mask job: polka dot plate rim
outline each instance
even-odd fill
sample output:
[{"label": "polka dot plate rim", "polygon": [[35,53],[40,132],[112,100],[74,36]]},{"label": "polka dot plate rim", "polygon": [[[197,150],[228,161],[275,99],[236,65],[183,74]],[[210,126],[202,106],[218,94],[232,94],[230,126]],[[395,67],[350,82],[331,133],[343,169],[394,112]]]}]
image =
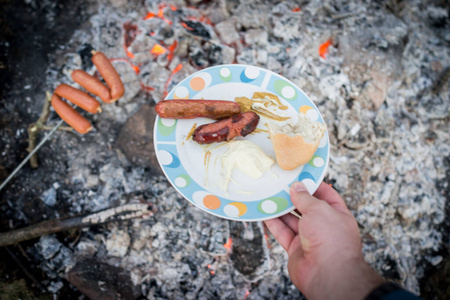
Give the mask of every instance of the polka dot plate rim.
[{"label": "polka dot plate rim", "polygon": [[[178,120],[164,119],[156,116],[153,136],[156,155],[161,168],[171,184],[185,199],[204,211],[222,218],[238,221],[260,221],[275,218],[290,212],[295,208],[290,200],[289,187],[294,181],[303,181],[311,194],[315,192],[325,176],[329,161],[330,144],[327,131],[319,144],[319,147],[310,162],[292,171],[283,171],[277,164],[259,180],[253,180],[234,170],[233,177],[238,179],[230,184],[231,190],[226,192],[207,181],[216,178],[220,182],[220,169],[214,161],[213,172],[203,163],[207,160],[206,153],[209,146],[200,145],[191,140],[186,140],[188,133],[194,125],[198,126],[215,121],[209,119],[201,118],[186,120]],[[233,100],[238,96],[251,97],[254,92],[268,92],[277,95],[284,105],[288,106],[287,115],[294,118],[301,112],[305,113],[313,120],[325,123],[318,109],[306,94],[292,82],[281,75],[260,67],[238,64],[213,66],[193,73],[177,84],[168,94],[165,99],[184,99]],[[276,159],[267,133],[260,132],[240,139],[248,139],[256,143],[270,156]],[[214,151],[223,153],[227,147],[217,146]],[[237,186],[250,189],[251,193],[238,190]],[[257,128],[262,128],[265,121],[262,117]],[[223,142],[210,145],[223,145]],[[279,178],[271,177],[274,173]]]}]

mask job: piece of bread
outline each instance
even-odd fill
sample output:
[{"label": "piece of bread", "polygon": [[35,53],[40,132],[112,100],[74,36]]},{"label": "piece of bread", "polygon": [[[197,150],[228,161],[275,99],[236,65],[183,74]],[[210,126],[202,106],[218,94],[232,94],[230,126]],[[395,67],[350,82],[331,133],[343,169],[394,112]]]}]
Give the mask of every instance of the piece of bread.
[{"label": "piece of bread", "polygon": [[300,113],[296,124],[289,124],[281,126],[273,123],[268,124],[270,137],[276,156],[276,160],[280,167],[285,170],[292,170],[301,165],[308,163],[313,156],[318,147],[318,145],[326,130],[326,125],[322,123],[311,121],[307,115]]}]

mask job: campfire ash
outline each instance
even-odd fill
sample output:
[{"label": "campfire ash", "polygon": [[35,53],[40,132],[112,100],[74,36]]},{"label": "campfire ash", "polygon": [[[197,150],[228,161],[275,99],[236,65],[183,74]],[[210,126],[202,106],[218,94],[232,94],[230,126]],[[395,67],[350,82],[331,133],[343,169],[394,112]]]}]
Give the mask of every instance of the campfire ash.
[{"label": "campfire ash", "polygon": [[[46,87],[51,90],[61,83],[72,84],[70,70],[82,69],[97,76],[90,60],[90,49],[102,51],[110,58],[125,84],[125,96],[113,105],[104,105],[101,115],[87,115],[96,130],[85,136],[59,131],[39,153],[40,164],[37,170],[24,169],[2,194],[2,232],[44,220],[92,213],[108,208],[134,203],[151,204],[151,213],[146,216],[78,230],[75,238],[62,234],[45,235],[26,245],[24,254],[45,273],[44,285],[47,291],[58,295],[70,283],[88,297],[96,298],[100,290],[127,299],[261,299],[296,299],[302,296],[290,281],[287,270],[287,255],[261,223],[242,223],[227,221],[205,213],[185,201],[162,175],[156,160],[152,143],[154,113],[153,105],[164,98],[177,83],[197,70],[220,64],[238,63],[260,66],[282,74],[303,89],[317,105],[327,123],[331,145],[331,160],[326,181],[340,192],[361,226],[364,257],[378,272],[420,295],[419,282],[428,266],[433,268],[449,257],[442,252],[443,242],[448,243],[445,210],[448,200],[450,140],[449,131],[449,52],[450,36],[448,10],[437,1],[382,2],[338,1],[134,1],[83,1],[88,19],[73,34],[69,42],[50,55],[55,58],[46,71]],[[9,131],[0,134],[3,158],[9,157],[10,146],[26,139],[22,124],[12,122],[1,126]],[[20,160],[16,157],[11,161],[3,159],[1,168],[12,170]],[[16,107],[4,104],[0,109],[2,115],[12,114]],[[42,104],[45,96],[36,94],[32,101]],[[20,114],[37,115],[20,105]],[[55,124],[59,118],[52,112],[48,124]],[[26,1],[35,6],[38,1]]]}]

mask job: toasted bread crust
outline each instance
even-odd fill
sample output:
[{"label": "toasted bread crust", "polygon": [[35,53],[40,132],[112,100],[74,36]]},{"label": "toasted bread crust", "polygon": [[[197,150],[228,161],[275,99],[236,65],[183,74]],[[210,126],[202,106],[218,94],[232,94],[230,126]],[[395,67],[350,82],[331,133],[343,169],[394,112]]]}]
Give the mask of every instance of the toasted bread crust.
[{"label": "toasted bread crust", "polygon": [[301,165],[307,164],[314,154],[317,149],[320,139],[314,143],[305,143],[303,137],[299,135],[294,136],[290,136],[285,134],[271,134],[270,137],[273,144],[276,156],[276,159],[281,168],[285,170],[292,170],[296,168]]},{"label": "toasted bread crust", "polygon": [[[277,162],[282,169],[287,170],[292,170],[309,162],[318,148],[319,143],[326,130],[325,124],[315,125],[317,129],[314,132],[313,138],[309,137],[308,141],[312,140],[312,142],[306,142],[304,137],[299,132],[295,132],[291,126],[293,132],[286,132],[286,129],[280,133],[280,128],[269,126],[269,134],[275,153]],[[302,124],[305,126],[312,126],[307,122]]]}]

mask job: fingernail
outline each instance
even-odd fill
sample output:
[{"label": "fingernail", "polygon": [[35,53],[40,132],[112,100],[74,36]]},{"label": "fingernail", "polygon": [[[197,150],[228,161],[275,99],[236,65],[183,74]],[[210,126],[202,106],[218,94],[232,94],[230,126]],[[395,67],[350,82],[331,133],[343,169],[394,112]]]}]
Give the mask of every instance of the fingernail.
[{"label": "fingernail", "polygon": [[291,187],[293,189],[297,192],[303,192],[308,191],[305,185],[301,182],[296,182],[292,184]]}]

